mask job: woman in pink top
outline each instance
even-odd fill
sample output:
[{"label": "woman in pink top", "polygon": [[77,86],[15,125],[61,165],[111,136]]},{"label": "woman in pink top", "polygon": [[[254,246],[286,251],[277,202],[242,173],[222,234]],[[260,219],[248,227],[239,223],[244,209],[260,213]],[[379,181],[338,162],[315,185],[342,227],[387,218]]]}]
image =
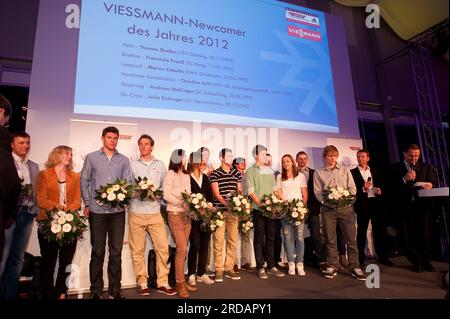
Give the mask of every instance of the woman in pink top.
[{"label": "woman in pink top", "polygon": [[197,288],[189,285],[185,282],[184,269],[185,260],[187,255],[187,247],[189,239],[191,227],[191,220],[186,213],[188,208],[182,197],[183,192],[191,194],[190,176],[185,168],[187,159],[185,151],[181,149],[177,149],[172,152],[168,169],[168,172],[165,176],[163,184],[163,198],[167,203],[168,221],[171,232],[176,244],[175,268],[176,284],[177,291],[180,298],[189,298],[189,292],[197,291]]}]

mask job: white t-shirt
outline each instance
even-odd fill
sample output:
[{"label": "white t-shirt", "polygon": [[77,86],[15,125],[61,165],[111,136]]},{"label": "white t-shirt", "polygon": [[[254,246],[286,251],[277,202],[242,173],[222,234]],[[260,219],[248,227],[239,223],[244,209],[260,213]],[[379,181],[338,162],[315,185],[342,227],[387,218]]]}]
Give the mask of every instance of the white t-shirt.
[{"label": "white t-shirt", "polygon": [[307,187],[306,177],[302,174],[298,174],[295,178],[291,178],[287,180],[282,181],[281,175],[280,173],[277,177],[277,185],[282,191],[282,198],[283,200],[287,200],[289,201],[295,198],[296,199],[302,200],[302,197],[301,188],[306,187]]}]

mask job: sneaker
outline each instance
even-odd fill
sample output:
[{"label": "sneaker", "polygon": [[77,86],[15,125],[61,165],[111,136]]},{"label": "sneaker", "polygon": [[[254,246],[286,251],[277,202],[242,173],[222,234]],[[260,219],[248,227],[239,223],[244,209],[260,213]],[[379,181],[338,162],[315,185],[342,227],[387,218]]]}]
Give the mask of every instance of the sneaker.
[{"label": "sneaker", "polygon": [[324,272],[323,276],[326,278],[331,279],[337,276],[337,270],[333,268],[329,267],[328,266],[326,272]]},{"label": "sneaker", "polygon": [[263,266],[261,267],[266,268],[267,268],[267,262],[264,262]]},{"label": "sneaker", "polygon": [[258,277],[261,279],[268,279],[268,277],[264,268],[260,268],[262,269],[259,269],[258,273]]},{"label": "sneaker", "polygon": [[233,271],[225,271],[225,277],[229,278],[233,280],[240,280],[241,278],[239,274]]},{"label": "sneaker", "polygon": [[284,277],[285,275],[286,274],[280,271],[275,267],[272,267],[272,268],[268,270],[268,274],[274,275],[280,277]]},{"label": "sneaker", "polygon": [[223,282],[224,278],[224,274],[223,271],[217,271],[215,275],[215,282]]},{"label": "sneaker", "polygon": [[280,261],[277,263],[278,267],[285,268],[286,268],[286,264]]},{"label": "sneaker", "polygon": [[328,268],[327,263],[325,262],[321,262],[320,264],[319,262],[319,267],[322,273],[326,273]]},{"label": "sneaker", "polygon": [[192,286],[195,286],[196,284],[196,278],[195,274],[193,274],[189,276],[188,279],[188,284]]},{"label": "sneaker", "polygon": [[239,273],[239,268],[237,264],[235,264],[233,268],[233,270],[235,273]]},{"label": "sneaker", "polygon": [[126,298],[120,290],[114,293],[111,293],[110,291],[109,295],[109,299],[126,299]]},{"label": "sneaker", "polygon": [[214,284],[215,281],[209,278],[210,277],[206,274],[201,275],[203,276],[196,276],[196,278],[197,282],[201,282],[209,285],[210,284]]},{"label": "sneaker", "polygon": [[157,290],[158,292],[163,293],[167,295],[172,296],[177,294],[177,291],[168,285],[163,285],[165,286],[158,287]]},{"label": "sneaker", "polygon": [[351,272],[352,276],[358,280],[366,281],[364,280],[366,280],[366,276],[365,275],[361,269],[362,268],[353,268]]},{"label": "sneaker", "polygon": [[253,272],[255,270],[249,265],[251,264],[247,263],[242,266],[241,267],[242,270],[249,272]]},{"label": "sneaker", "polygon": [[289,275],[293,275],[297,274],[295,272],[295,263],[293,262],[289,262],[288,265],[288,273]]},{"label": "sneaker", "polygon": [[300,276],[305,276],[306,274],[304,270],[304,266],[303,263],[298,263],[296,264],[297,274]]},{"label": "sneaker", "polygon": [[150,295],[150,291],[148,287],[146,287],[148,286],[144,284],[142,285],[138,284],[138,293],[142,296],[146,296]]}]

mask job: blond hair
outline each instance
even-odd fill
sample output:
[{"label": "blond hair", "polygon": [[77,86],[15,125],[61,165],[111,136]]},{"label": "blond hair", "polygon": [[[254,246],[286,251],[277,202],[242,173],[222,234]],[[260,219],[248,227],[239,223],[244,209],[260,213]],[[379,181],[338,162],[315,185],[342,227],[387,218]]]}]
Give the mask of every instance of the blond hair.
[{"label": "blond hair", "polygon": [[[62,154],[65,152],[72,152],[72,148],[68,146],[62,145],[55,147],[49,154],[47,162],[45,164],[46,168],[51,168],[61,163],[62,161]],[[70,170],[73,170],[73,163],[72,159],[71,159],[67,168]]]},{"label": "blond hair", "polygon": [[330,153],[339,155],[339,152],[337,148],[333,145],[328,145],[324,147],[322,157],[323,155],[323,158],[327,156],[329,153],[330,155]]}]

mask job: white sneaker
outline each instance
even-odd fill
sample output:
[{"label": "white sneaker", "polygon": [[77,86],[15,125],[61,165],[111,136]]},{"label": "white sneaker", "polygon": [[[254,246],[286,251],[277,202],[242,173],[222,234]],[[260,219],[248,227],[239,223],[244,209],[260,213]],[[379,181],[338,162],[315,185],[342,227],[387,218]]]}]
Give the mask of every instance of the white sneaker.
[{"label": "white sneaker", "polygon": [[288,267],[288,274],[290,275],[294,275],[296,274],[295,269],[295,263],[293,262],[289,262],[288,265],[289,269]]},{"label": "white sneaker", "polygon": [[266,268],[267,268],[267,262],[264,262],[263,266],[261,267]]},{"label": "white sneaker", "polygon": [[305,276],[306,274],[304,270],[304,266],[303,263],[297,263],[296,266],[297,272],[299,276]]},{"label": "white sneaker", "polygon": [[199,282],[200,282],[210,285],[210,284],[214,284],[215,282],[214,280],[210,279],[208,275],[206,273],[201,276],[196,276],[196,280]]},{"label": "white sneaker", "polygon": [[196,286],[196,281],[195,274],[193,274],[189,276],[188,280],[188,284],[192,286]]}]

